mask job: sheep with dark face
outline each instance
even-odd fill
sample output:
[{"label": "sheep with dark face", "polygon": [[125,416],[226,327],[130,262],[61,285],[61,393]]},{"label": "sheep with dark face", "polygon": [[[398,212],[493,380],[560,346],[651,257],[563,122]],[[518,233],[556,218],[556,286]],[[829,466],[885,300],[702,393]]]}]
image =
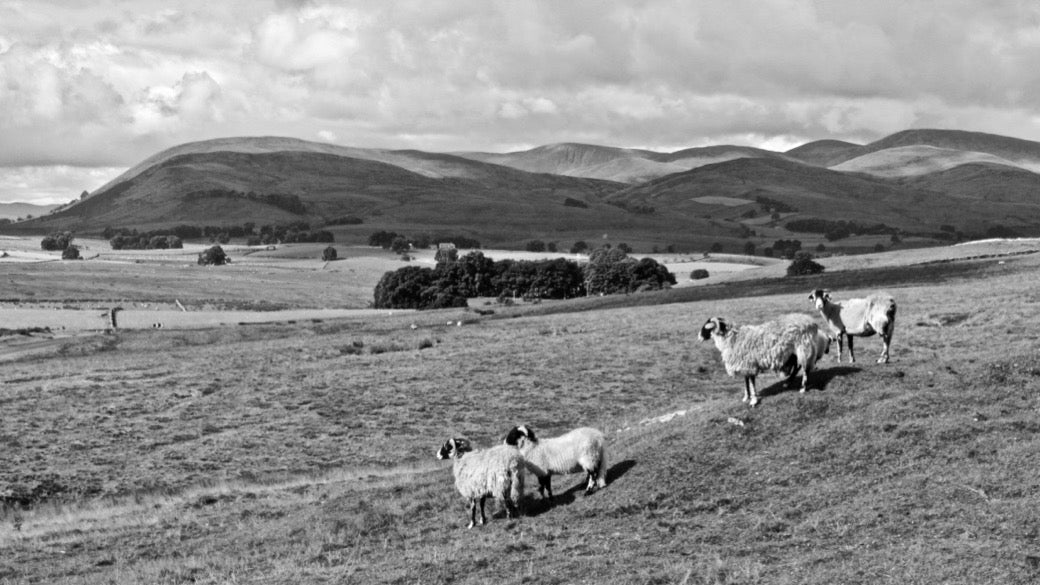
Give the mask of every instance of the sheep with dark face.
[{"label": "sheep with dark face", "polygon": [[855,363],[853,347],[853,336],[866,337],[879,334],[883,343],[883,350],[876,363],[888,363],[890,358],[890,346],[895,327],[896,303],[892,296],[886,293],[876,293],[863,298],[855,298],[837,302],[831,300],[829,290],[815,289],[809,295],[810,300],[827,322],[830,329],[836,336],[838,343],[837,360],[840,364],[843,347],[843,340],[847,338],[850,362]]},{"label": "sheep with dark face", "polygon": [[729,376],[743,375],[745,383],[743,401],[754,407],[760,401],[755,385],[756,376],[761,372],[772,371],[793,378],[801,367],[803,373],[800,391],[804,393],[807,389],[809,373],[814,370],[818,357],[827,351],[830,339],[819,331],[819,327],[812,317],[802,314],[789,314],[761,324],[734,328],[722,318],[712,317],[702,327],[699,336],[702,341],[713,339],[721,354],[723,363]]},{"label": "sheep with dark face", "polygon": [[606,484],[606,454],[604,433],[591,427],[584,427],[573,430],[561,436],[539,440],[532,429],[524,425],[512,427],[505,437],[504,444],[517,447],[533,473],[538,477],[540,494],[552,501],[551,475],[585,471],[587,478],[585,494],[590,494],[598,488],[604,488]]},{"label": "sheep with dark face", "polygon": [[466,438],[450,438],[437,452],[437,459],[452,459],[456,487],[460,494],[470,502],[470,522],[467,528],[472,528],[476,523],[476,512],[479,504],[481,526],[486,523],[485,502],[488,496],[501,500],[505,506],[507,517],[512,518],[519,516],[524,486],[524,470],[526,465],[519,451],[515,447],[500,445],[475,451]]}]

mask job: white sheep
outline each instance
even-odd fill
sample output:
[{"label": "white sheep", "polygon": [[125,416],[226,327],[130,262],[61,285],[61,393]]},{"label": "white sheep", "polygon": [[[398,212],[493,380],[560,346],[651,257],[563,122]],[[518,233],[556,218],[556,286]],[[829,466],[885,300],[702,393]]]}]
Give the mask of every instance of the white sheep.
[{"label": "white sheep", "polygon": [[840,302],[835,302],[830,299],[829,290],[815,289],[809,294],[809,299],[820,312],[837,338],[838,344],[837,360],[840,364],[843,347],[843,338],[847,338],[850,362],[855,363],[853,347],[853,336],[866,337],[879,333],[883,343],[883,350],[876,363],[888,363],[891,342],[895,327],[896,303],[892,296],[886,293],[876,293],[863,298],[848,299]]},{"label": "white sheep", "polygon": [[745,382],[743,401],[754,407],[760,400],[755,385],[756,374],[767,371],[779,372],[793,379],[800,366],[803,372],[800,392],[807,390],[808,375],[814,368],[821,351],[826,351],[823,340],[827,335],[820,336],[819,326],[810,316],[802,314],[789,314],[758,325],[750,325],[734,328],[721,318],[713,317],[704,324],[699,334],[701,341],[713,339],[722,356],[722,360],[729,375],[743,375]]},{"label": "white sheep", "polygon": [[530,427],[522,425],[511,428],[504,439],[504,444],[517,447],[526,461],[530,470],[538,477],[540,494],[552,501],[551,476],[554,474],[583,472],[587,473],[586,495],[606,486],[606,463],[605,434],[599,430],[589,427],[578,428],[558,437],[539,440]]},{"label": "white sheep", "polygon": [[472,528],[476,522],[476,511],[479,503],[481,525],[486,524],[485,501],[488,496],[501,500],[505,507],[508,519],[519,516],[524,486],[524,476],[523,471],[526,465],[518,450],[514,447],[499,445],[475,451],[466,438],[450,438],[437,452],[437,459],[453,459],[453,472],[455,479],[455,485],[460,494],[470,502],[470,522],[467,528]]}]

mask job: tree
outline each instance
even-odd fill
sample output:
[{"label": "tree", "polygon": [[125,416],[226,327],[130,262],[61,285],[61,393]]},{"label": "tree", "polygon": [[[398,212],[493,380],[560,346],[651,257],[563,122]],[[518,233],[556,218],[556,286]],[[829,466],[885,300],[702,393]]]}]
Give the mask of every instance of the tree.
[{"label": "tree", "polygon": [[690,280],[697,280],[707,278],[709,277],[709,272],[705,269],[694,269],[690,275]]},{"label": "tree", "polygon": [[230,261],[223,249],[219,245],[215,245],[198,254],[197,264],[205,266],[212,265],[224,265]]},{"label": "tree", "polygon": [[627,254],[631,254],[632,253],[632,249],[628,244],[623,242],[624,243],[619,243],[617,246],[618,249],[621,250]]},{"label": "tree", "polygon": [[62,260],[77,260],[82,259],[78,247],[70,244],[62,252]]},{"label": "tree", "polygon": [[327,246],[323,251],[322,256],[323,260],[327,262],[336,260],[338,255],[336,249],[332,246]]},{"label": "tree", "polygon": [[529,252],[544,252],[546,248],[545,242],[541,240],[532,240],[527,242],[525,246],[525,250]]},{"label": "tree", "polygon": [[751,256],[755,256],[756,247],[754,243],[750,241],[746,241],[744,245],[744,250],[743,248],[744,255]]},{"label": "tree", "polygon": [[396,236],[393,240],[390,246],[390,250],[397,254],[403,254],[410,250],[410,246],[408,242],[403,236]]},{"label": "tree", "polygon": [[449,246],[440,246],[435,254],[435,261],[438,266],[455,262],[458,260],[458,252],[457,248]]},{"label": "tree", "polygon": [[584,241],[576,241],[570,250],[570,254],[578,254],[585,253],[589,248],[588,244]]},{"label": "tree", "polygon": [[721,243],[717,242],[716,242],[711,245],[710,250],[711,253],[718,253],[723,251],[723,247]]},{"label": "tree", "polygon": [[813,256],[806,252],[797,252],[794,259],[788,267],[786,272],[788,276],[800,276],[818,274],[824,271],[824,267],[813,260]]}]

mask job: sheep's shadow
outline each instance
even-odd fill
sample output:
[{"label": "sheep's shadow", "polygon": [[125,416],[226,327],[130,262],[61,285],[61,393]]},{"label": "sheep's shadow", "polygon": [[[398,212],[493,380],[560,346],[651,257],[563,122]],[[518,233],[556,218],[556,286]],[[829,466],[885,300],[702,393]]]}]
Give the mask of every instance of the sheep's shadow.
[{"label": "sheep's shadow", "polygon": [[[824,391],[833,379],[849,376],[863,371],[860,367],[838,365],[833,367],[816,369],[809,376],[808,391]],[[788,392],[796,392],[800,390],[801,378],[800,374],[790,378],[785,378],[769,386],[759,390],[759,397],[774,396]]]},{"label": "sheep's shadow", "polygon": [[[523,501],[525,516],[538,516],[557,506],[573,504],[579,496],[584,497],[584,491],[586,486],[585,475],[580,473],[581,480],[562,492],[558,491],[558,481],[567,481],[571,478],[579,477],[579,473],[562,476],[553,476],[554,494],[553,503],[549,502],[547,498],[540,497],[537,492],[537,480],[532,477],[533,487],[530,493],[526,494]],[[607,484],[607,489],[636,465],[634,460],[626,459],[614,465],[608,469],[606,474]]]}]

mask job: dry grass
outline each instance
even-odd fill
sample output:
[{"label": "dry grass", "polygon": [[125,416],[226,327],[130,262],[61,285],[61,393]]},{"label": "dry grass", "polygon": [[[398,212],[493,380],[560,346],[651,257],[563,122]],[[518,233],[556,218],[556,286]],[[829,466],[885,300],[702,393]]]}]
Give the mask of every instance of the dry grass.
[{"label": "dry grass", "polygon": [[[1036,258],[1023,255],[989,271],[981,288],[972,272],[940,283],[890,287],[901,305],[891,365],[871,363],[880,343],[869,338],[858,343],[863,362],[852,366],[827,360],[805,396],[786,390],[765,377],[766,395],[758,410],[739,403],[740,381],[725,376],[713,345],[695,342],[694,333],[708,316],[723,315],[740,324],[807,307],[803,292],[502,318],[468,318],[463,328],[446,325],[461,314],[433,313],[365,322],[257,326],[192,332],[147,332],[73,340],[58,354],[5,364],[0,399],[5,416],[0,453],[0,486],[51,487],[54,491],[30,509],[7,509],[0,521],[0,583],[759,583],[1026,583],[1040,577],[1037,386]],[[610,486],[590,498],[565,489],[580,483],[578,476],[562,478],[556,507],[528,496],[526,517],[509,522],[498,510],[487,527],[466,532],[464,504],[452,488],[448,465],[432,460],[432,450],[451,433],[488,445],[519,421],[553,434],[583,423],[601,427],[610,435]],[[873,287],[842,289],[851,296]]]}]

